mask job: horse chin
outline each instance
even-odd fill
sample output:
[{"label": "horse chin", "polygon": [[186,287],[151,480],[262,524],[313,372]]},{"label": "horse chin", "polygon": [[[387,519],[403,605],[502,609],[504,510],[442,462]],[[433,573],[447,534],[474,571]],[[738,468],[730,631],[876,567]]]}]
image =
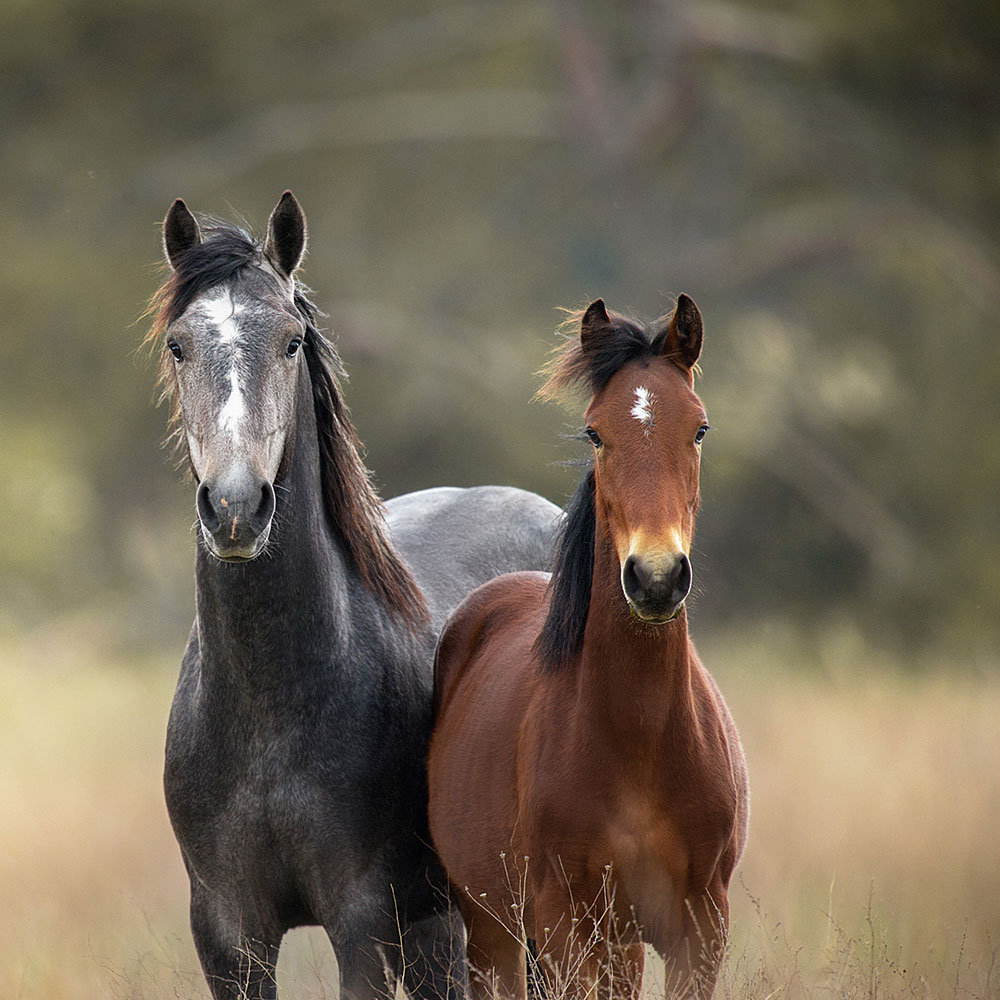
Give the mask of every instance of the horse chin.
[{"label": "horse chin", "polygon": [[220,562],[228,564],[242,564],[250,562],[259,557],[266,549],[270,533],[269,529],[256,538],[250,548],[239,547],[221,549],[216,544],[214,539],[203,530],[202,539],[208,552]]},{"label": "horse chin", "polygon": [[630,600],[626,599],[632,616],[644,625],[656,626],[660,626],[668,624],[673,621],[679,616],[685,605],[684,601],[679,602],[668,614],[662,614],[652,613],[641,609]]}]

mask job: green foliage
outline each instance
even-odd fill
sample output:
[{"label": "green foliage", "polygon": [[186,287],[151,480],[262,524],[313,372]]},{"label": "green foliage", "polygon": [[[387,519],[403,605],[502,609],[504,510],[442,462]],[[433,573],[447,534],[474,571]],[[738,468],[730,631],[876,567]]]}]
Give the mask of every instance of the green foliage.
[{"label": "green foliage", "polygon": [[263,220],[281,189],[292,186],[308,213],[312,239],[307,271],[353,375],[348,398],[385,494],[437,483],[515,482],[563,500],[575,476],[552,463],[583,452],[560,438],[574,417],[529,402],[559,314],[595,296],[648,317],[687,290],[706,316],[703,394],[716,430],[705,449],[705,501],[698,541],[699,610],[705,624],[780,615],[818,634],[845,615],[885,645],[944,643],[969,653],[995,646],[998,636],[1000,438],[993,319],[1000,304],[1000,146],[997,142],[1000,24],[987,0],[952,7],[933,3],[652,3],[337,3],[52,2],[8,3],[0,15],[4,194],[0,214],[8,252],[0,280],[5,322],[0,350],[1,494],[12,530],[0,553],[0,628],[20,627],[110,595],[129,593],[128,613],[184,613],[189,568],[155,550],[176,550],[192,501],[155,448],[164,416],[149,409],[153,373],[133,355],[143,330],[133,324],[157,282],[158,220],[178,194],[196,209]]}]

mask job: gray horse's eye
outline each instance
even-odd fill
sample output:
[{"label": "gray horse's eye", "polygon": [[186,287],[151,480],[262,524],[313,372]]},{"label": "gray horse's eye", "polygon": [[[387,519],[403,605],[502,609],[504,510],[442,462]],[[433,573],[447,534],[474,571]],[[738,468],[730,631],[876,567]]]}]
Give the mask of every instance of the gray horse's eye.
[{"label": "gray horse's eye", "polygon": [[169,341],[167,345],[175,360],[175,361],[180,362],[184,360],[184,354],[179,344],[175,341]]},{"label": "gray horse's eye", "polygon": [[300,337],[295,337],[290,342],[286,350],[286,356],[290,358],[294,357],[301,345],[302,341]]}]

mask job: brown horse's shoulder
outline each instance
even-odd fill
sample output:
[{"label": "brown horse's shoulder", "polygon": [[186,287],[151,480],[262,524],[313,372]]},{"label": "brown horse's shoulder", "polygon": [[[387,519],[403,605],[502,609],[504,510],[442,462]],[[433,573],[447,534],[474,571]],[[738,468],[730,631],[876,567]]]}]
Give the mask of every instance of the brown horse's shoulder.
[{"label": "brown horse's shoulder", "polygon": [[499,627],[514,627],[519,620],[538,614],[545,602],[550,574],[533,571],[523,571],[503,575],[486,582],[471,592],[449,617],[438,640],[434,668],[434,702],[436,715],[446,703],[455,682],[472,660],[475,653]]}]

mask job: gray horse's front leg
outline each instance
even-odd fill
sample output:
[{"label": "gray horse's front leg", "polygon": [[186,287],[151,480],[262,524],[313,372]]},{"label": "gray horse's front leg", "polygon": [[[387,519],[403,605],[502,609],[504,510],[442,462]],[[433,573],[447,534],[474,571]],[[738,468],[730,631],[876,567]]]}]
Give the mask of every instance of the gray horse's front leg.
[{"label": "gray horse's front leg", "polygon": [[238,912],[197,884],[193,884],[191,898],[191,927],[196,948],[206,980],[214,1000],[275,1000],[277,993],[275,971],[282,934],[269,934],[244,925],[244,920]]},{"label": "gray horse's front leg", "polygon": [[383,926],[367,928],[367,933],[355,926],[347,931],[326,928],[335,950],[339,969],[340,1000],[393,1000],[402,965],[397,931],[390,922]]},{"label": "gray horse's front leg", "polygon": [[459,1000],[467,995],[467,963],[465,953],[464,927],[457,909],[453,907],[448,910],[416,922],[409,927],[403,939],[403,985],[412,1000]]}]

